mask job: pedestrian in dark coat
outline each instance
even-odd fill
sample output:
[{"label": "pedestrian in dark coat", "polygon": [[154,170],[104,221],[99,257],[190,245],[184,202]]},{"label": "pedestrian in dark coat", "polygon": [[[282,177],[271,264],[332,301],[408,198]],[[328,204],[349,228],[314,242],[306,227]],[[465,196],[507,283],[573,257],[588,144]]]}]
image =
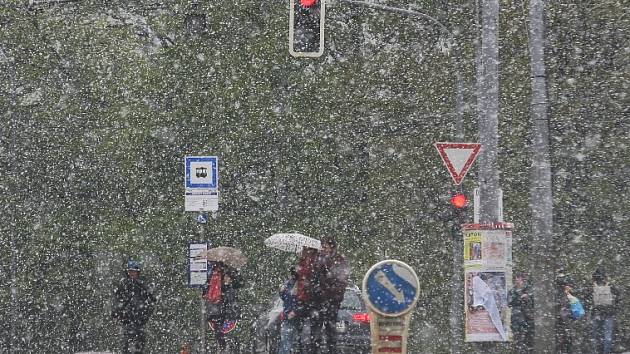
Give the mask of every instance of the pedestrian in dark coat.
[{"label": "pedestrian in dark coat", "polygon": [[526,275],[522,273],[518,273],[515,278],[515,286],[508,292],[508,303],[511,309],[511,327],[514,337],[514,353],[533,353],[534,323],[534,301]]},{"label": "pedestrian in dark coat", "polygon": [[311,349],[312,353],[324,353],[323,346],[323,342],[326,342],[327,353],[333,354],[337,352],[336,345],[336,324],[338,311],[342,302],[348,281],[349,269],[345,257],[338,252],[336,240],[332,237],[324,237],[321,242],[322,249],[314,271],[314,290],[312,299],[311,342]]},{"label": "pedestrian in dark coat", "polygon": [[242,287],[242,280],[237,270],[221,262],[214,262],[212,267],[207,286],[204,290],[203,295],[206,300],[206,316],[210,324],[214,331],[215,338],[220,349],[225,351],[227,344],[223,331],[223,324],[227,321],[235,321],[239,319],[241,315],[237,295],[237,290]]},{"label": "pedestrian in dark coat", "polygon": [[557,275],[556,284],[556,307],[557,311],[556,332],[556,353],[577,354],[589,352],[591,348],[587,348],[587,341],[588,333],[587,322],[584,317],[578,318],[574,318],[572,311],[570,298],[574,297],[583,301],[583,290],[577,287],[573,279],[562,272]]},{"label": "pedestrian in dark coat", "polygon": [[131,260],[127,262],[127,274],[119,283],[114,291],[114,298],[112,308],[112,317],[120,321],[122,325],[122,354],[131,353],[138,354],[144,352],[146,338],[145,339],[144,327],[152,313],[156,299],[151,291],[140,277],[140,265],[137,261]]}]

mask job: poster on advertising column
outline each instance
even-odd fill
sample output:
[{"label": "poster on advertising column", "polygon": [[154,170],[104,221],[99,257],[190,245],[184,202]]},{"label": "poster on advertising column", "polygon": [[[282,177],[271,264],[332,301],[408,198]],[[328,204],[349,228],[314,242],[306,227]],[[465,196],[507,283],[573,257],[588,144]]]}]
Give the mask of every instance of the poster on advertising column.
[{"label": "poster on advertising column", "polygon": [[507,341],[511,339],[510,326],[510,313],[507,300],[507,295],[512,283],[512,233],[513,225],[509,223],[500,223],[496,224],[463,224],[464,248],[464,259],[465,341],[470,342],[499,341]]}]

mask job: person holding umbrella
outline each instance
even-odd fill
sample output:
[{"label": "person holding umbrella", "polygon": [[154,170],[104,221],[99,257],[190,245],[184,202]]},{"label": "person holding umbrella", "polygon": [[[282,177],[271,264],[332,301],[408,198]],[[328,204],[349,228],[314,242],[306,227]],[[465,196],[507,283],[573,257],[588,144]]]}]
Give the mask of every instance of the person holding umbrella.
[{"label": "person holding umbrella", "polygon": [[206,316],[214,332],[214,336],[221,351],[225,350],[227,345],[223,330],[224,321],[235,321],[239,319],[240,313],[237,296],[237,289],[242,288],[242,280],[237,269],[222,262],[213,262],[207,286],[204,289],[203,296],[206,301]]},{"label": "person holding umbrella", "polygon": [[348,283],[349,269],[345,257],[337,250],[337,242],[335,238],[331,236],[325,236],[321,242],[321,251],[316,265],[314,269],[313,280],[314,282],[313,287],[312,308],[311,333],[312,337],[310,345],[310,349],[311,353],[323,352],[322,345],[325,335],[325,340],[327,348],[327,353],[332,354],[336,353],[336,348],[335,327],[339,308],[344,297],[345,290]]},{"label": "person holding umbrella", "polygon": [[314,273],[318,258],[318,251],[321,245],[319,240],[297,233],[278,233],[271,236],[264,241],[265,245],[282,251],[301,254],[296,268],[291,268],[291,276],[281,288],[280,294],[284,304],[284,317],[281,332],[281,347],[279,353],[286,353],[290,351],[294,339],[297,333],[299,353],[303,352],[302,334],[305,318],[311,315],[311,306],[314,289]]},{"label": "person holding umbrella", "polygon": [[310,247],[304,246],[297,267],[297,284],[296,282],[297,290],[297,298],[303,306],[306,311],[312,301],[314,281],[313,277],[318,259],[318,249]]}]

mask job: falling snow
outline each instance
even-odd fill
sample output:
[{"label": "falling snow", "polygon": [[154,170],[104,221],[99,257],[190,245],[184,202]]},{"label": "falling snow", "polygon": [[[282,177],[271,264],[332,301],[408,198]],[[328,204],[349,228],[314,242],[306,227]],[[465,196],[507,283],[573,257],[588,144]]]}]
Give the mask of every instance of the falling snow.
[{"label": "falling snow", "polygon": [[[476,57],[482,43],[475,1],[359,2],[331,1],[326,10],[325,49],[321,58],[293,58],[288,51],[288,2],[192,1],[0,1],[0,196],[3,206],[0,233],[0,353],[65,353],[119,351],[119,322],[112,318],[112,295],[129,258],[142,262],[142,278],[158,299],[147,326],[147,353],[176,353],[184,342],[201,354],[200,314],[201,290],[188,286],[188,242],[206,240],[213,246],[239,247],[249,260],[240,271],[245,283],[238,296],[243,315],[232,336],[240,345],[235,352],[250,353],[253,323],[297,262],[297,255],[266,247],[263,241],[274,233],[294,231],[316,238],[334,234],[351,268],[350,284],[361,287],[364,274],[377,262],[390,258],[409,263],[420,279],[420,296],[410,324],[408,353],[510,351],[506,342],[481,346],[462,341],[464,257],[459,222],[474,222],[473,189],[481,183],[483,164],[475,163],[461,186],[470,206],[457,217],[448,200],[457,189],[432,144],[458,140],[481,143],[479,101],[488,95],[476,82],[483,75]],[[531,281],[555,285],[557,273],[570,275],[578,298],[587,292],[595,268],[605,269],[623,296],[630,291],[630,272],[625,264],[630,243],[628,176],[630,116],[627,100],[630,44],[627,2],[604,0],[593,2],[546,2],[545,54],[550,163],[534,163],[538,142],[532,133],[532,88],[529,1],[501,2],[499,32],[498,148],[482,152],[496,155],[505,221],[514,223],[513,271],[529,273]],[[198,213],[184,211],[184,157],[199,155],[219,158],[219,210],[204,224],[197,222]],[[536,167],[550,167],[553,233],[544,245],[536,244],[532,194],[540,187]],[[630,351],[630,297],[622,296],[617,313],[614,351]],[[541,262],[555,267],[547,274],[534,273]],[[575,353],[590,348],[586,340],[575,344]],[[590,339],[587,320],[577,336]],[[535,250],[543,248],[551,256],[543,260]],[[209,353],[217,348],[208,334]]]}]

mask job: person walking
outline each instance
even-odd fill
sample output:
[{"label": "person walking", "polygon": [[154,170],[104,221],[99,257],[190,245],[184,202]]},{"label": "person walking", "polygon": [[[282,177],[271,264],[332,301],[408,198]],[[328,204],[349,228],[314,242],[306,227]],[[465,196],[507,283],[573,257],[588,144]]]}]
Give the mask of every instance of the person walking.
[{"label": "person walking", "polygon": [[298,272],[293,268],[291,268],[291,274],[289,278],[280,289],[279,293],[283,303],[283,312],[281,318],[280,344],[278,354],[290,354],[292,349],[296,333],[298,333],[298,322],[300,321],[301,311],[302,311],[300,302],[297,295],[297,288]]},{"label": "person walking", "polygon": [[129,260],[127,263],[126,276],[121,279],[114,291],[114,298],[112,308],[112,317],[120,321],[122,325],[121,335],[122,339],[122,354],[140,354],[144,352],[146,338],[145,337],[144,328],[152,313],[156,299],[152,292],[140,277],[140,263],[134,260]]},{"label": "person walking", "polygon": [[300,352],[307,351],[310,346],[308,340],[308,336],[304,334],[305,330],[311,327],[305,328],[306,319],[311,319],[312,309],[312,302],[314,290],[314,274],[319,255],[317,249],[304,246],[297,266],[296,293],[297,299],[300,305],[300,310],[297,322],[296,320],[298,345]]},{"label": "person walking", "polygon": [[527,276],[523,273],[517,273],[515,279],[515,284],[508,294],[508,304],[511,309],[511,328],[514,336],[513,347],[514,353],[533,353],[534,323],[534,301],[528,281]]},{"label": "person walking", "polygon": [[608,281],[608,277],[603,269],[599,268],[592,274],[592,286],[587,289],[586,302],[590,308],[590,312],[592,336],[591,342],[593,353],[601,353],[608,354],[612,352],[614,322],[618,306],[619,294],[618,289]]},{"label": "person walking", "polygon": [[[313,289],[311,317],[311,334],[310,349],[312,353],[326,353],[333,354],[337,352],[336,347],[335,328],[338,311],[342,302],[348,281],[349,269],[345,257],[338,250],[336,241],[334,237],[329,236],[322,238],[321,245],[322,248],[313,274]],[[324,341],[326,344],[327,352],[323,352],[323,345]]]},{"label": "person walking", "polygon": [[226,321],[237,321],[240,317],[240,313],[236,290],[242,287],[242,280],[237,270],[221,262],[214,262],[211,268],[211,274],[208,281],[208,285],[204,290],[203,295],[206,302],[206,316],[214,333],[215,339],[219,348],[223,353],[227,348],[227,342],[224,335],[223,326]]},{"label": "person walking", "polygon": [[297,267],[297,296],[306,311],[311,302],[313,294],[314,280],[313,278],[318,259],[318,249],[307,247],[304,246]]},{"label": "person walking", "polygon": [[572,339],[573,335],[572,326],[572,319],[570,303],[567,294],[571,294],[573,287],[573,281],[560,270],[556,279],[556,296],[557,320],[556,335],[557,349],[558,353],[572,353]]},{"label": "person walking", "polygon": [[[556,294],[557,308],[557,326],[556,330],[557,348],[557,353],[577,354],[591,351],[587,348],[588,340],[584,340],[588,332],[587,323],[584,319],[584,311],[582,302],[583,296],[583,291],[576,288],[574,281],[562,272],[560,272],[556,280],[557,290]],[[580,313],[575,311],[580,308]],[[576,304],[580,306],[573,308]]]}]

